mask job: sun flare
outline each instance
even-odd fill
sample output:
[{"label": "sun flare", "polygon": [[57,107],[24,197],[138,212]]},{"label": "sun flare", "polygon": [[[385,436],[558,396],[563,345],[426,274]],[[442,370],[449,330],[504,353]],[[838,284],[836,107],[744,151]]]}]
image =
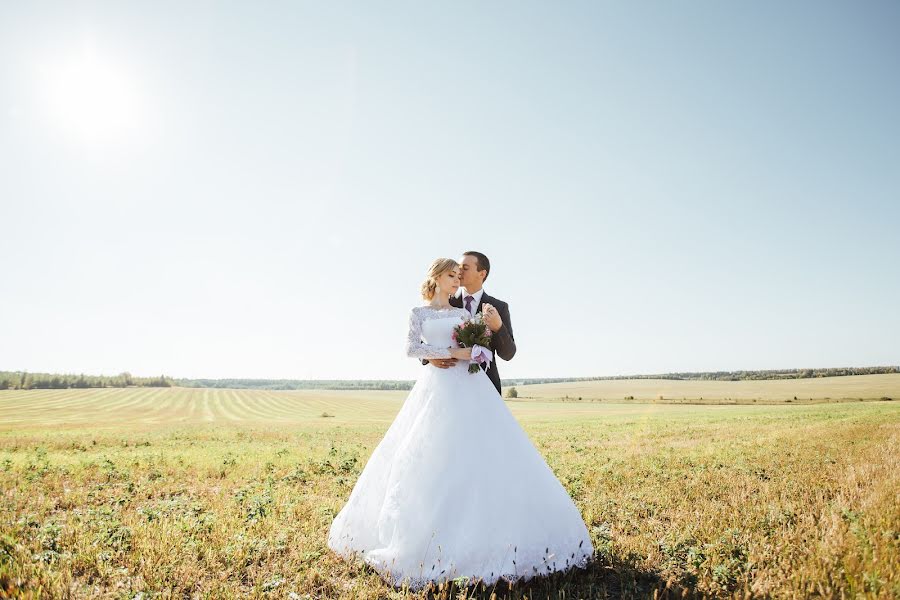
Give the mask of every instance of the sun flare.
[{"label": "sun flare", "polygon": [[43,69],[43,93],[49,117],[55,126],[79,141],[92,144],[101,144],[128,141],[141,129],[142,106],[137,81],[126,66],[92,51],[86,51]]}]

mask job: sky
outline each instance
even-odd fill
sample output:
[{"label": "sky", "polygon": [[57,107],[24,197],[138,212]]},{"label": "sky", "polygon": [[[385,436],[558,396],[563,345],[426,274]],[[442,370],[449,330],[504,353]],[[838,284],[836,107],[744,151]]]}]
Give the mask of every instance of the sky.
[{"label": "sky", "polygon": [[503,378],[600,376],[690,371],[900,365],[900,4],[893,2],[266,2],[89,2],[3,3],[0,13],[0,370],[208,378],[414,379],[423,368],[404,353],[409,310],[422,302],[418,289],[432,260],[478,249],[493,266],[484,290],[508,303],[518,353],[498,367]]}]

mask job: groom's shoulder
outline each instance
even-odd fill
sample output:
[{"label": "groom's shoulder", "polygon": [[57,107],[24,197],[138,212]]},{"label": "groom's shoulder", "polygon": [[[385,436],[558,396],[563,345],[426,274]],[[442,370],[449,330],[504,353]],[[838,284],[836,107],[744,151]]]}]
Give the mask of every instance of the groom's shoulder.
[{"label": "groom's shoulder", "polygon": [[482,300],[483,304],[485,302],[492,304],[497,307],[501,307],[508,308],[508,303],[500,299],[495,297],[488,294],[485,294]]}]

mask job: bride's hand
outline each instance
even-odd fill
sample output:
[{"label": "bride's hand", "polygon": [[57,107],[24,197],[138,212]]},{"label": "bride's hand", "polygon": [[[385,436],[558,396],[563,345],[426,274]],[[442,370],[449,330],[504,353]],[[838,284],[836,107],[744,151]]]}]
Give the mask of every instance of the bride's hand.
[{"label": "bride's hand", "polygon": [[447,358],[445,359],[427,359],[430,364],[437,367],[444,369],[448,368],[456,364],[457,359],[453,358]]},{"label": "bride's hand", "polygon": [[452,357],[457,359],[466,360],[471,359],[472,348],[451,348],[450,351]]}]

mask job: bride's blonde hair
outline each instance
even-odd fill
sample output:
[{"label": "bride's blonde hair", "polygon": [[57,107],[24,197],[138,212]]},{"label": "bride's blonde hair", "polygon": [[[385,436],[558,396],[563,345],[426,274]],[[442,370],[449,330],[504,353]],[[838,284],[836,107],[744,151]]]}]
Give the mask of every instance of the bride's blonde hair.
[{"label": "bride's blonde hair", "polygon": [[429,301],[434,298],[437,287],[437,280],[445,273],[460,266],[456,260],[445,258],[438,258],[430,266],[427,277],[421,285],[421,294],[424,299]]}]

